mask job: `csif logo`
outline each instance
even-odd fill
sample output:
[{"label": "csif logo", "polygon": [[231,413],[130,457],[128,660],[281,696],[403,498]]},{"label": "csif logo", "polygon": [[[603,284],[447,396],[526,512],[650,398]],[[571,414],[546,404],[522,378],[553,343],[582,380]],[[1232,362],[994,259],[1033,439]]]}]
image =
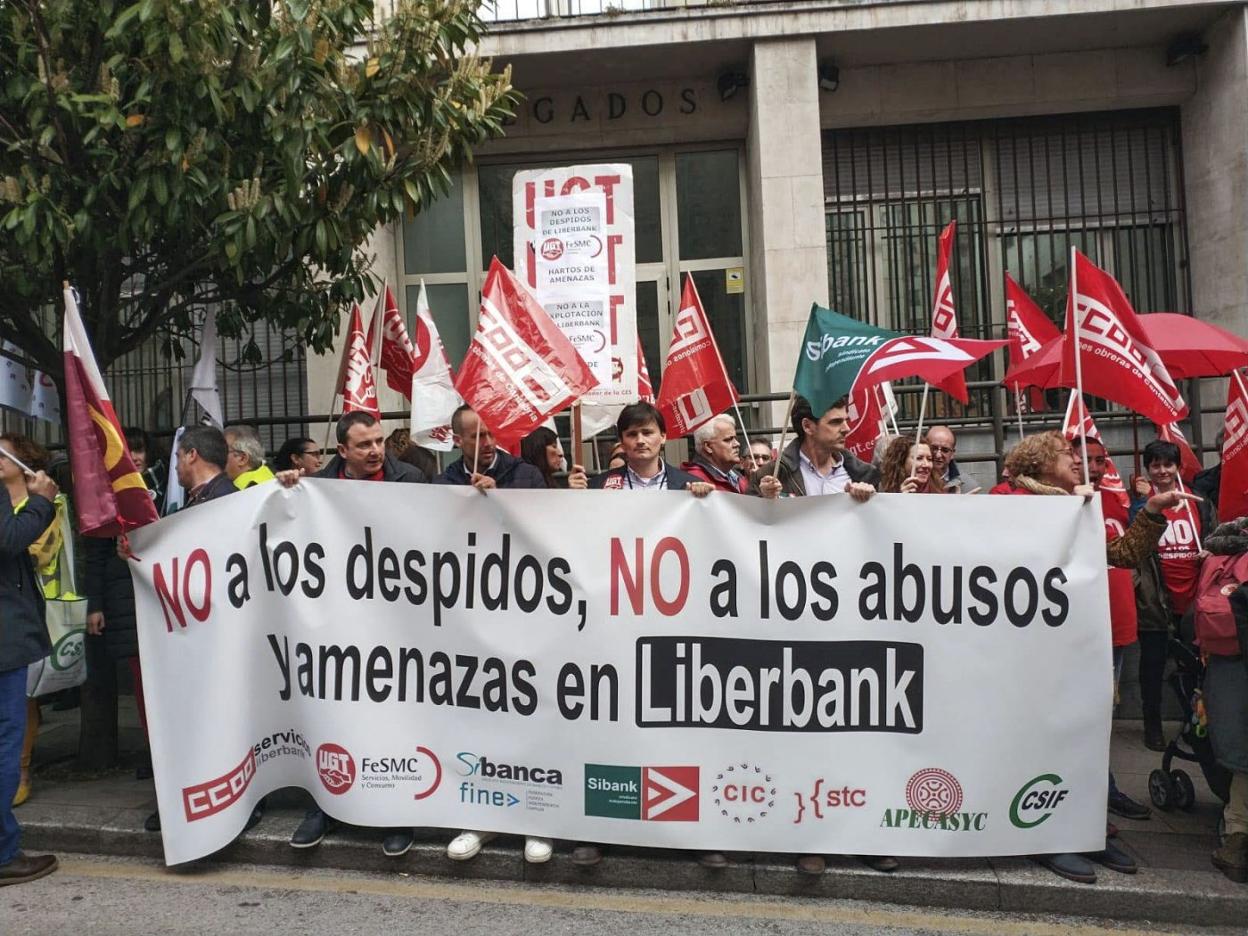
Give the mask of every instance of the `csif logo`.
[{"label": "csif logo", "polygon": [[333,743],[324,743],[318,747],[316,754],[316,767],[322,783],[328,792],[335,795],[344,794],[353,785],[356,775],[356,766],[353,758],[345,748]]},{"label": "csif logo", "polygon": [[1015,795],[1010,805],[1009,816],[1011,823],[1016,827],[1022,829],[1035,828],[1047,820],[1061,803],[1069,796],[1070,790],[1062,786],[1064,780],[1057,774],[1042,774],[1028,781]]}]

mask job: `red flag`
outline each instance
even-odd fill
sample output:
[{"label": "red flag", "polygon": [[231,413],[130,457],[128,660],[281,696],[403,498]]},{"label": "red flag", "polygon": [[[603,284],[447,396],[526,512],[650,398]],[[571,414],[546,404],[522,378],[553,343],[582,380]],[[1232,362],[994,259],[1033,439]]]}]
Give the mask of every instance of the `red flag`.
[{"label": "red flag", "polygon": [[669,438],[680,438],[689,435],[706,422],[733,406],[739,398],[738,392],[729,378],[692,278],[686,274],[680,309],[677,315],[656,403],[666,422]]},{"label": "red flag", "polygon": [[[1044,345],[1060,336],[1058,328],[1008,273],[1005,275],[1006,287],[1006,312],[1009,341],[1009,354],[1011,367],[1020,366],[1039,352]],[[1043,391],[1034,387],[1029,395],[1033,413],[1046,409]],[[1022,388],[1016,385],[1015,392],[1020,393]]]},{"label": "red flag", "polygon": [[1225,523],[1248,514],[1248,396],[1240,373],[1236,371],[1231,374],[1228,389],[1228,403],[1225,417],[1218,508],[1219,520]]},{"label": "red flag", "polygon": [[114,537],[158,519],[154,503],[130,455],[122,428],[106,390],[87,337],[72,290],[67,285],[64,291],[65,311],[63,333],[63,344],[70,462],[74,478],[74,500],[80,532],[85,536]]},{"label": "red flag", "polygon": [[492,262],[483,288],[478,326],[456,380],[456,390],[497,438],[520,439],[598,384],[587,364],[539,303],[495,257]]},{"label": "red flag", "polygon": [[1159,439],[1175,444],[1180,450],[1180,475],[1184,483],[1189,486],[1196,475],[1203,470],[1203,465],[1194,453],[1177,423],[1156,426]]},{"label": "red flag", "polygon": [[[1104,444],[1100,433],[1081,397],[1076,393],[1071,393],[1062,429],[1065,439],[1072,441],[1080,437],[1080,426],[1082,422],[1084,436],[1088,439]],[[1100,490],[1113,495],[1125,507],[1129,506],[1130,498],[1120,473],[1107,453],[1105,472],[1101,479]]]},{"label": "red flag", "polygon": [[638,371],[638,396],[640,400],[653,403],[654,399],[654,393],[640,338],[638,336],[637,347]]},{"label": "red flag", "polygon": [[381,343],[379,361],[381,368],[386,374],[386,383],[392,389],[402,393],[410,402],[415,351],[407,332],[403,318],[390,287],[386,283],[369,326],[366,342],[369,349],[373,349],[379,317],[381,318]]},{"label": "red flag", "polygon": [[846,440],[846,449],[856,457],[868,463],[872,461],[876,444],[881,435],[884,417],[879,398],[880,390],[877,384],[856,389],[850,398],[849,414],[849,434]]},{"label": "red flag", "polygon": [[340,364],[336,390],[343,396],[343,412],[364,411],[372,413],[375,417],[380,418],[380,411],[374,378],[369,344],[363,331],[361,311],[357,303],[353,303],[347,338]]},{"label": "red flag", "polygon": [[[951,221],[942,232],[938,241],[938,253],[935,290],[932,310],[931,337],[944,339],[957,339],[959,335],[950,274],[950,259],[956,234],[956,221]],[[964,373],[960,368],[940,382],[931,383],[965,405],[969,402]]]},{"label": "red flag", "polygon": [[861,387],[870,386],[907,377],[916,376],[935,386],[940,386],[956,374],[960,374],[972,364],[1007,344],[1006,340],[945,339],[917,336],[905,336],[884,341],[862,364],[851,390],[851,395]]},{"label": "red flag", "polygon": [[1072,249],[1072,263],[1062,363],[1062,381],[1069,386],[1077,373],[1074,335],[1078,334],[1082,376],[1082,392],[1117,402],[1161,425],[1181,419],[1188,413],[1188,408],[1160,357],[1149,345],[1146,333],[1118,283],[1076,249]]}]

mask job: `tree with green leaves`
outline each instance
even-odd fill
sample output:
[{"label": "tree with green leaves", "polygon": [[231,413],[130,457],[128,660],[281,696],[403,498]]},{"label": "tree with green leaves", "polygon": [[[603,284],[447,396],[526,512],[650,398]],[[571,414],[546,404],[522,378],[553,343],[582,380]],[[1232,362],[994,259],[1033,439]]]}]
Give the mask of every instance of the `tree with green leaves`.
[{"label": "tree with green leaves", "polygon": [[294,333],[314,351],[329,348],[343,306],[372,292],[371,258],[360,248],[378,227],[421,209],[449,187],[453,166],[471,158],[472,147],[500,134],[517,101],[508,72],[496,73],[473,53],[484,29],[471,0],[0,0],[0,331],[41,369],[60,379],[61,354],[47,309],[59,309],[62,280],[79,288],[83,314],[101,368],[158,335],[179,355],[196,309],[215,304],[221,334],[240,337],[258,320]]}]

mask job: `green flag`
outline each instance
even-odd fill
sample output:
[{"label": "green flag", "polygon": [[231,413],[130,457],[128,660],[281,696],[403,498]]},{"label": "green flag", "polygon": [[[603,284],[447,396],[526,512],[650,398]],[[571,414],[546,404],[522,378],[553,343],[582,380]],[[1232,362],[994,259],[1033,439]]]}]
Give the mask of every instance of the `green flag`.
[{"label": "green flag", "polygon": [[837,400],[849,394],[862,368],[869,357],[889,340],[904,337],[899,333],[860,322],[812,303],[810,316],[800,351],[794,379],[794,390],[809,401],[816,420]]}]

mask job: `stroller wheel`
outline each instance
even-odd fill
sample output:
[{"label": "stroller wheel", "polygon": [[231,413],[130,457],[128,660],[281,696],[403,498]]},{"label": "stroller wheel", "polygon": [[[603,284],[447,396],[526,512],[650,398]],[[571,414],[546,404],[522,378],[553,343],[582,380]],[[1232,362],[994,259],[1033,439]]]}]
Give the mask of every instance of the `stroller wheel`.
[{"label": "stroller wheel", "polygon": [[1154,806],[1161,810],[1169,810],[1176,805],[1177,793],[1170,774],[1159,768],[1153,770],[1149,776],[1148,786],[1150,798]]},{"label": "stroller wheel", "polygon": [[1187,773],[1179,768],[1171,772],[1172,789],[1175,794],[1174,806],[1187,812],[1194,808],[1196,797],[1193,781]]}]

